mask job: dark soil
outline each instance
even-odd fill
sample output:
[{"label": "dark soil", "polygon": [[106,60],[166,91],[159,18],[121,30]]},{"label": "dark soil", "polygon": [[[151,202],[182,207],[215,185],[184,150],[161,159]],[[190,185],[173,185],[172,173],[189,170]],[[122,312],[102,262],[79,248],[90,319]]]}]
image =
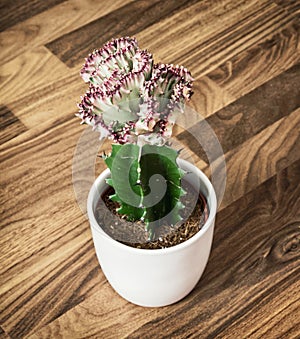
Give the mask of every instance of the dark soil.
[{"label": "dark soil", "polygon": [[125,216],[119,214],[115,211],[119,207],[118,203],[112,201],[108,198],[115,191],[110,187],[106,190],[98,202],[95,215],[98,222],[101,227],[109,236],[118,241],[131,247],[147,249],[159,249],[174,246],[187,240],[197,233],[204,225],[208,217],[209,212],[206,200],[202,194],[198,195],[191,185],[184,180],[182,184],[184,189],[187,193],[180,199],[185,206],[181,214],[183,220],[175,225],[170,225],[166,224],[159,227],[156,231],[154,240],[148,241],[149,234],[145,229],[145,225],[142,221],[131,222],[127,221]]}]

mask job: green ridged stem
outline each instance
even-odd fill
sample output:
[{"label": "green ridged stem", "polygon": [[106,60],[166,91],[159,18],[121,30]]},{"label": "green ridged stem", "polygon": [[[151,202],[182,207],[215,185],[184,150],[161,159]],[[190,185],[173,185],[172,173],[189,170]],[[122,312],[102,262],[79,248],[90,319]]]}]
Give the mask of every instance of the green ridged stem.
[{"label": "green ridged stem", "polygon": [[128,144],[120,145],[116,144],[112,146],[112,154],[104,159],[111,172],[111,178],[106,182],[114,188],[115,194],[111,196],[112,200],[117,201],[120,205],[117,212],[123,215],[126,215],[128,220],[133,221],[141,220],[145,222],[146,229],[149,233],[149,239],[152,240],[155,236],[155,230],[163,223],[174,224],[182,219],[180,215],[180,210],[184,207],[179,199],[185,193],[181,186],[181,180],[184,174],[183,170],[179,168],[176,161],[179,153],[167,146],[146,145],[142,146],[134,144]]}]

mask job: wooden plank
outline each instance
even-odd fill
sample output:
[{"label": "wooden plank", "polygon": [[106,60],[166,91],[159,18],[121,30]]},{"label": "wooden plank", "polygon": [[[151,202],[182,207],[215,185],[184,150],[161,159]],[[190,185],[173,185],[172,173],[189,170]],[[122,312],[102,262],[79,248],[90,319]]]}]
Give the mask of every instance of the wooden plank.
[{"label": "wooden plank", "polygon": [[[19,150],[21,154],[24,154],[24,152],[29,146],[31,147],[30,143],[27,145],[25,145],[19,146]],[[45,203],[45,207],[50,205],[50,206],[54,205],[50,202],[46,201]],[[17,331],[21,331],[21,330],[26,332],[27,330],[22,327],[16,327],[20,329]],[[62,127],[62,130],[69,130],[68,125]],[[56,202],[58,196],[54,196],[53,198]],[[60,192],[59,196],[64,195],[62,196],[66,195],[62,192]],[[37,139],[35,148],[36,147],[39,142],[38,139]],[[61,134],[59,131],[55,132],[59,135]],[[61,147],[61,143],[57,146],[60,148]],[[30,201],[28,202],[34,205],[32,201]],[[35,149],[34,153],[38,153]],[[21,226],[17,225],[17,229]],[[15,322],[14,325],[14,329],[16,325],[16,323]],[[26,288],[29,288],[27,287],[29,286],[25,285]],[[41,178],[41,180],[44,180],[44,178]],[[13,152],[13,154],[15,153],[17,152]],[[110,330],[112,329],[108,329],[108,331]],[[14,332],[12,333],[16,333],[18,332]],[[48,153],[47,155],[44,156],[48,156]],[[52,209],[51,214],[53,211]],[[56,220],[52,221],[55,222],[55,221]],[[18,267],[15,268],[18,269]],[[35,313],[34,316],[36,316]],[[97,318],[96,316],[95,320]],[[26,152],[25,155],[26,157]],[[23,167],[25,166],[20,166]],[[49,297],[48,295],[47,298]],[[27,314],[26,317],[28,316]],[[20,326],[22,325],[17,325]],[[10,151],[9,153],[11,153]],[[51,163],[51,160],[50,161]],[[38,164],[37,165],[38,167]],[[81,243],[80,244],[81,246]]]},{"label": "wooden plank", "polygon": [[145,0],[140,0],[127,4],[92,22],[45,45],[48,48],[71,68],[83,62],[84,58],[96,48],[99,48],[107,41],[118,36],[129,35],[133,35],[142,30],[165,18],[170,17],[177,11],[179,11],[193,4],[196,0],[189,1],[185,0],[174,0],[162,2],[158,0],[154,0],[150,2]]},{"label": "wooden plank", "polygon": [[9,152],[13,152],[15,147],[19,147],[22,143],[26,144],[30,143],[32,139],[39,138],[42,136],[45,131],[46,128],[47,132],[53,128],[54,129],[58,126],[70,120],[70,116],[65,116],[63,120],[62,118],[56,119],[48,119],[47,123],[37,125],[33,128],[28,129],[27,131],[19,135],[3,144],[0,144],[0,153],[3,160],[5,158],[4,157],[8,156]]},{"label": "wooden plank", "polygon": [[7,0],[2,0],[0,6],[0,13],[1,17],[0,26],[0,32],[5,30],[10,27],[14,26],[16,24],[34,16],[55,6],[63,2],[65,0],[49,0],[45,1],[31,0],[25,2],[22,0],[17,0],[13,1]]},{"label": "wooden plank", "polygon": [[[36,339],[40,339],[52,337],[81,338],[87,337],[94,338],[105,338],[109,339],[126,337],[140,326],[145,323],[146,319],[149,320],[162,313],[160,309],[138,307],[124,300],[107,284],[101,287],[101,289],[90,298],[85,299],[81,304],[69,311],[53,322],[32,334],[27,338]],[[101,329],[98,323],[101,322]]]},{"label": "wooden plank", "polygon": [[40,46],[82,26],[134,0],[125,0],[101,1],[101,5],[95,5],[95,1],[68,0],[39,14],[20,23],[18,23],[12,28],[0,33],[0,65],[10,61],[12,57],[15,57],[27,51]]},{"label": "wooden plank", "polygon": [[[218,37],[234,28],[238,18],[245,21],[249,15],[257,16],[258,10],[268,14],[278,12],[278,8],[268,0],[262,0],[258,5],[256,1],[239,1],[223,0],[209,1],[200,1],[189,7],[181,11],[176,13],[171,17],[161,21],[157,24],[150,27],[136,34],[143,48],[146,48],[152,52],[157,60],[167,63],[185,63],[191,54],[200,49],[203,45],[208,44]],[[190,67],[193,74],[202,64],[196,59]],[[188,32],[188,34],[182,34],[182,32]],[[157,39],[152,39],[154,35]]]},{"label": "wooden plank", "polygon": [[242,52],[238,54],[218,67],[206,76],[212,80],[224,90],[225,90],[234,98],[238,98],[242,96],[296,64],[300,62],[300,15],[286,25],[282,26],[271,35],[264,40]]},{"label": "wooden plank", "polygon": [[0,105],[0,129],[1,135],[0,140],[0,144],[4,143],[9,140],[13,138],[26,131],[27,129],[23,124],[6,106]]},{"label": "wooden plank", "polygon": [[[191,100],[187,105],[192,110],[200,114],[199,120],[206,117],[214,130],[218,132],[218,126],[221,122],[216,123],[218,114],[226,111],[231,115],[228,111],[235,110],[238,115],[241,113],[237,104],[244,100],[249,105],[246,110],[248,116],[248,110],[253,111],[253,107],[256,107],[258,102],[263,99],[263,94],[267,100],[269,96],[274,97],[276,92],[271,88],[272,84],[271,79],[279,75],[278,80],[274,80],[280,97],[270,100],[271,106],[275,106],[281,96],[281,86],[280,81],[282,80],[285,85],[290,71],[284,76],[279,74],[290,68],[295,74],[290,77],[295,77],[294,86],[292,89],[292,101],[295,109],[299,99],[297,83],[298,82],[297,75],[298,64],[300,59],[299,46],[300,41],[299,37],[300,31],[297,27],[297,21],[294,21],[283,27],[276,33],[257,45],[253,46],[240,53],[235,57],[208,74],[197,79],[194,84],[194,94]],[[189,147],[203,160],[207,161],[205,153],[195,140],[191,136],[187,137]],[[246,138],[249,132],[243,131],[233,142],[239,142],[240,138]],[[217,132],[222,144],[228,150],[227,143],[223,140],[224,136]],[[257,88],[262,85],[270,80],[270,83],[267,87],[262,86],[262,93]],[[290,91],[285,91],[286,95],[282,97],[286,103]],[[276,119],[279,107],[275,107],[276,115],[270,119],[272,120]],[[252,91],[254,92],[249,96],[253,103],[247,100],[248,96],[246,94]],[[228,122],[221,128],[228,132]],[[183,125],[191,126],[190,120],[188,116],[188,122]],[[181,135],[178,133],[180,139],[184,142],[183,136],[188,134]],[[280,110],[284,114],[285,109],[283,104]],[[208,118],[208,117],[220,110],[215,116]],[[226,138],[231,138],[231,134],[227,133]],[[264,114],[263,110],[259,111],[262,117]],[[258,100],[254,97],[258,93]],[[208,134],[205,130],[200,132]],[[240,124],[235,128],[240,129]],[[241,99],[244,95],[247,99]],[[257,116],[258,121],[261,118]],[[287,113],[291,111],[287,109]]]},{"label": "wooden plank", "polygon": [[[64,258],[60,258],[55,262],[51,257],[46,267],[42,261],[40,263],[41,272],[36,269],[32,270],[35,277],[30,284],[27,282],[30,278],[25,277],[25,284],[20,283],[15,287],[5,294],[9,299],[3,306],[4,310],[2,319],[5,330],[12,337],[19,337],[25,335],[38,328],[52,321],[79,303],[88,296],[93,294],[97,288],[104,284],[103,275],[99,274],[99,267],[93,251],[93,243],[85,244],[81,242],[81,246],[68,257],[64,253]],[[18,295],[17,289],[24,286],[22,295]],[[35,301],[38,295],[38,302]],[[18,296],[18,300],[13,299]],[[60,281],[61,285],[56,283]],[[27,292],[24,288],[27,287]]]},{"label": "wooden plank", "polygon": [[[0,54],[1,102],[9,112],[8,121],[14,121],[8,129],[20,124],[25,130],[0,145],[1,163],[0,226],[0,337],[25,338],[81,338],[156,337],[162,335],[174,338],[224,338],[299,337],[299,251],[299,183],[300,171],[299,154],[300,139],[299,76],[299,1],[267,0],[217,0],[152,2],[124,0],[102,1],[100,6],[96,1],[68,0],[24,20],[18,8],[19,21],[0,33]],[[72,156],[84,129],[75,117],[76,103],[87,88],[78,75],[83,58],[79,55],[80,46],[74,52],[74,64],[71,69],[45,47],[46,43],[62,41],[76,32],[76,45],[80,40],[81,27],[88,45],[88,26],[100,21],[105,35],[116,32],[127,35],[126,28],[105,20],[118,17],[124,8],[136,8],[140,2],[151,9],[137,20],[134,16],[143,12],[141,8],[120,21],[132,20],[127,27],[133,30],[135,26],[141,47],[153,52],[156,61],[182,64],[190,68],[195,78],[195,93],[189,106],[213,124],[226,150],[228,181],[224,201],[217,216],[216,231],[210,260],[204,275],[192,294],[177,304],[157,309],[137,307],[120,298],[107,283],[96,259],[88,224],[75,199],[72,182]],[[94,158],[99,150],[87,143],[83,151],[79,179],[90,183],[85,171],[87,162],[93,155],[89,170],[99,173],[104,167],[103,161]],[[193,160],[208,172],[207,163],[187,148],[181,155]],[[68,45],[56,46],[63,54],[74,47],[69,38]],[[91,49],[95,48],[99,33],[95,28],[90,43]],[[186,120],[189,126],[196,120],[188,115]],[[176,147],[185,141],[174,139]],[[177,127],[174,135],[180,135],[182,129]],[[21,5],[28,6],[35,0],[29,0]],[[220,158],[212,164],[218,169]],[[110,143],[101,146],[109,150]],[[113,27],[109,33],[104,27]]]},{"label": "wooden plank", "polygon": [[18,284],[12,287],[5,293],[1,297],[2,304],[1,321],[6,332],[13,338],[23,337],[32,331],[52,321],[79,303],[84,299],[95,292],[95,290],[105,283],[103,276],[99,271],[98,263],[93,250],[93,245],[90,241],[85,243],[77,239],[77,248],[72,247],[72,251],[66,252],[66,246],[62,246],[62,255],[52,255],[48,253],[40,253],[43,257],[50,256],[47,260],[43,259],[32,261],[25,261],[24,266],[32,273],[28,275],[21,272],[24,281],[20,280]]},{"label": "wooden plank", "polygon": [[[245,94],[246,90],[253,89],[257,84],[257,78],[265,81],[276,74],[266,71],[270,68],[265,68],[263,72],[257,72],[250,78],[246,75],[250,73],[252,63],[250,63],[246,71],[241,73],[236,73],[236,79],[243,79],[235,86],[240,92],[235,91],[232,95],[228,93],[231,87],[225,89],[223,83],[220,83],[220,86],[214,83],[216,79],[213,77],[214,82],[207,78],[201,77],[195,84],[195,95],[189,105],[197,111],[206,116],[212,113],[233,101],[241,94]],[[19,101],[21,103],[9,103],[13,110],[20,113],[18,115],[27,126],[34,126],[33,118],[35,113],[41,119],[37,119],[37,123],[44,121],[47,116],[43,113],[48,111],[51,117],[61,112],[56,108],[62,105],[68,106],[66,112],[70,113],[76,110],[74,103],[78,100],[79,96],[84,92],[85,88],[82,83],[79,87],[76,82],[80,83],[79,77],[77,76],[78,70],[73,71],[67,75],[74,78],[74,85],[71,85],[67,79],[66,82],[69,87],[63,90],[67,92],[64,96],[65,100],[61,102],[60,97],[53,93],[52,86],[57,86],[49,80],[49,89],[44,89],[45,93],[49,93],[49,97],[45,100],[40,101],[41,96],[32,96],[32,103],[28,102],[28,99]],[[282,70],[290,65],[294,63],[294,59],[298,54],[294,51],[293,43],[300,40],[295,37],[290,39],[291,44],[279,40],[281,46],[285,46],[283,49],[282,58],[273,59],[268,57],[268,50],[265,50],[266,53],[265,58],[268,60],[273,60],[275,64],[281,63]],[[258,54],[261,59],[263,54]],[[242,86],[242,83],[247,84],[247,86]],[[75,93],[71,99],[72,92]],[[239,67],[240,71],[244,68]],[[251,50],[246,52],[252,53]],[[255,59],[253,64],[256,65]],[[243,82],[244,77],[246,77],[245,81]],[[27,53],[28,56],[32,53]],[[60,81],[57,85],[59,87]]]},{"label": "wooden plank", "polygon": [[[0,65],[0,72],[2,79],[0,86],[1,100],[3,103],[8,104],[19,99],[19,98],[27,96],[28,97],[33,96],[40,89],[47,86],[53,87],[57,81],[63,77],[68,76],[70,72],[69,69],[43,46],[35,48],[12,59],[4,65]],[[18,115],[19,109],[16,110]]]},{"label": "wooden plank", "polygon": [[76,105],[80,100],[80,96],[85,92],[86,86],[81,79],[78,73],[73,71],[42,87],[38,88],[29,95],[25,95],[24,97],[20,97],[16,100],[10,101],[7,99],[9,107],[14,111],[17,112],[18,118],[29,128],[33,128],[50,120],[57,119],[64,119],[67,117],[72,117],[76,120],[74,116],[78,109]]},{"label": "wooden plank", "polygon": [[138,338],[145,333],[151,337],[158,327],[165,329],[165,335],[174,338],[179,338],[183,336],[216,338],[217,334],[221,336],[226,330],[231,325],[230,336],[238,333],[238,337],[248,337],[252,331],[251,327],[246,335],[242,332],[234,332],[236,322],[241,318],[254,316],[257,320],[255,328],[261,327],[261,332],[270,328],[268,322],[268,313],[261,313],[260,307],[266,307],[279,306],[279,311],[288,310],[292,313],[285,312],[285,321],[281,322],[279,317],[277,325],[280,333],[288,333],[294,320],[293,303],[298,301],[294,296],[299,287],[299,257],[297,251],[290,251],[289,246],[299,238],[299,185],[300,165],[298,161],[269,180],[221,212],[218,216],[213,248],[207,269],[195,292],[189,295],[181,305],[174,306],[173,310],[166,308],[163,316],[159,317],[153,322],[149,322],[129,337]]},{"label": "wooden plank", "polygon": [[179,58],[179,63],[184,62],[185,66],[192,70],[196,59],[198,67],[193,72],[194,76],[204,75],[215,69],[219,65],[225,62],[241,52],[254,45],[259,43],[280,30],[285,26],[297,21],[299,17],[294,13],[290,13],[278,7],[271,4],[267,4],[259,8],[256,7],[252,8],[252,12],[237,22],[233,22],[231,26],[227,27],[221,32],[197,46],[187,54],[188,51]]},{"label": "wooden plank", "polygon": [[[224,88],[216,83],[206,76],[201,77],[196,79],[193,85],[193,91],[194,93],[191,99],[186,105],[189,109],[191,109],[199,114],[200,118],[207,118],[224,107],[233,102],[237,99],[232,95]],[[192,125],[189,123],[185,124],[190,127]]]},{"label": "wooden plank", "polygon": [[[288,332],[294,320],[293,303],[298,301],[295,295],[299,285],[299,250],[298,246],[299,240],[299,213],[298,206],[300,201],[299,192],[296,182],[299,178],[300,172],[300,161],[297,160],[251,191],[219,213],[211,260],[216,260],[221,265],[223,251],[230,246],[231,252],[226,251],[225,265],[231,263],[232,267],[228,270],[212,272],[213,267],[209,266],[207,274],[212,273],[211,279],[217,278],[219,274],[225,274],[225,288],[232,289],[229,285],[238,280],[243,290],[240,301],[248,304],[248,290],[258,289],[263,285],[271,290],[271,295],[257,293],[258,300],[243,313],[228,321],[225,317],[221,318],[224,322],[211,337],[228,328],[241,329],[240,335],[243,336],[243,331],[237,324],[241,320],[246,326],[246,319],[256,318],[257,322],[246,328],[245,338],[260,327],[261,332],[268,330],[278,321],[277,325],[280,330]],[[282,315],[272,320],[266,311],[278,306],[278,313],[284,311]],[[286,271],[287,277],[289,274],[291,279],[287,279],[283,276],[282,285],[277,283],[281,278],[280,276],[287,267],[291,267],[291,271]],[[245,238],[240,242],[235,241],[243,234]],[[285,315],[286,319],[282,323],[280,318]],[[235,219],[233,226],[231,220]],[[274,274],[274,279],[269,278]],[[285,295],[285,287],[288,291]]]},{"label": "wooden plank", "polygon": [[[270,25],[266,35],[254,35],[258,40],[254,43],[251,39],[245,41],[243,48],[234,50],[234,55],[228,58],[226,53],[207,70],[207,62],[215,57],[216,46],[211,49],[211,53],[202,52],[208,61],[202,61],[198,58],[189,67],[195,79],[195,93],[188,105],[205,117],[210,115],[270,80],[299,62],[300,58],[299,19],[295,13],[292,17],[285,18],[285,12],[270,2],[260,2],[262,12],[258,8],[257,2],[247,2],[238,2],[236,7],[231,8],[230,14],[225,10],[229,7],[234,5],[230,2],[221,4],[214,2],[214,8],[209,7],[212,3],[200,2],[166,20],[143,31],[137,35],[143,47],[148,48],[158,60],[171,63],[180,63],[186,65],[186,60],[193,50],[199,50],[207,45],[216,43],[217,47],[223,46],[222,42],[217,43],[216,35],[228,34],[231,28],[233,37],[238,27],[232,26],[237,18],[243,18],[245,22],[249,21],[247,25],[242,26],[242,30],[248,31],[253,36],[251,18],[255,16],[259,20],[261,12],[272,19],[278,15],[282,16],[282,21],[280,25]],[[179,39],[175,39],[183,31],[188,31],[189,35],[184,35]],[[153,40],[154,35],[162,38]],[[219,53],[226,52],[226,48]]]},{"label": "wooden plank", "polygon": [[[85,300],[80,304],[62,316],[33,334],[30,338],[69,337],[80,338],[84,336],[112,338],[129,336],[131,338],[156,337],[158,328],[163,329],[164,336],[175,338],[189,337],[196,338],[206,337],[213,338],[227,334],[228,336],[247,337],[257,330],[261,333],[272,331],[271,326],[277,326],[276,333],[285,334],[293,331],[292,327],[295,322],[295,316],[293,312],[297,310],[297,298],[295,294],[299,287],[299,257],[296,250],[291,250],[299,237],[299,206],[300,187],[298,183],[300,172],[300,162],[298,161],[271,178],[218,214],[213,246],[208,266],[201,280],[194,291],[179,303],[167,307],[155,309],[141,308],[125,302],[116,296],[108,286],[103,287],[103,292]],[[277,317],[271,318],[268,311],[274,307],[278,308]],[[255,319],[252,328],[249,323],[245,328],[240,327],[243,322],[246,326],[247,319]],[[99,320],[103,326],[98,328]]]},{"label": "wooden plank", "polygon": [[[227,178],[225,194],[220,208],[223,209],[274,175],[281,170],[300,158],[300,137],[299,133],[300,127],[300,107],[298,109],[274,123],[239,146],[225,154],[225,158],[227,170]],[[218,170],[221,159],[216,159],[211,165],[215,172],[216,178],[218,178]],[[216,183],[216,190],[222,183],[217,180]]]},{"label": "wooden plank", "polygon": [[[70,200],[68,202],[70,208],[75,203],[72,188],[72,181],[67,181],[60,175],[55,179],[55,175],[48,177],[47,172],[51,170],[55,174],[65,174],[69,179],[71,175],[70,170],[72,163],[72,158],[73,152],[83,127],[73,120],[58,121],[54,124],[50,123],[44,124],[40,130],[38,125],[37,133],[33,133],[33,129],[23,134],[11,142],[4,144],[1,148],[1,167],[3,171],[2,182],[4,189],[1,193],[2,202],[10,203],[15,199],[13,198],[18,192],[18,199],[22,200],[23,207],[30,208],[35,203],[40,203],[41,205],[38,211],[28,211],[26,215],[30,222],[36,217],[49,213],[46,202],[40,201],[44,199],[48,200],[48,206],[52,206],[53,199],[54,195],[59,196],[59,191],[53,185],[60,177],[62,181],[60,189],[65,190],[71,189],[67,196]],[[7,206],[1,206],[4,211],[2,222],[6,221],[8,223],[18,219],[22,215],[25,217],[24,211],[17,205],[13,203],[8,209]],[[29,197],[28,189],[32,186],[32,182],[36,182],[31,193]],[[40,190],[39,184],[44,183],[48,189]],[[16,180],[18,177],[22,182],[22,190],[19,189],[20,185]],[[64,143],[65,138],[69,138],[68,145]],[[62,196],[60,199],[67,198]],[[79,209],[76,213],[80,213]],[[60,165],[57,164],[61,161]]]},{"label": "wooden plank", "polygon": [[[224,1],[208,1],[200,2],[176,14],[172,17],[152,26],[136,35],[143,47],[149,49],[154,55],[157,60],[168,63],[183,64],[190,69],[194,77],[199,77],[208,73],[234,56],[251,47],[269,38],[292,22],[297,22],[297,13],[289,13],[269,0],[260,1],[258,5],[257,1]],[[184,36],[182,32],[190,32]],[[159,38],[153,40],[153,36]]]},{"label": "wooden plank", "polygon": [[81,301],[105,282],[99,267],[93,248],[88,222],[78,206],[74,196],[71,172],[73,151],[83,127],[73,120],[50,122],[33,129],[6,143],[1,148],[1,180],[2,188],[0,196],[1,206],[0,253],[1,265],[0,270],[1,276],[0,299],[1,309],[0,320],[4,330],[13,337],[22,337],[31,331],[51,321]]},{"label": "wooden plank", "polygon": [[[206,122],[212,128],[219,140],[225,154],[254,136],[269,126],[283,117],[288,115],[300,106],[300,98],[298,85],[300,82],[300,63],[261,86],[210,116],[203,122],[201,121],[191,128],[176,137],[202,159],[207,162],[207,157],[205,152],[193,135],[202,135],[208,142],[213,143],[213,136],[206,127]],[[219,154],[214,154],[214,148],[211,146],[210,159],[213,160]]]},{"label": "wooden plank", "polygon": [[0,339],[9,339],[9,337],[2,328],[1,326],[0,328]]},{"label": "wooden plank", "polygon": [[[228,336],[238,334],[248,338],[260,338],[264,337],[269,338],[283,337],[291,338],[295,338],[299,337],[300,333],[299,314],[300,316],[300,300],[298,292],[300,285],[297,280],[294,285],[286,285],[286,289],[280,288],[274,293],[277,293],[271,301],[268,297],[264,300],[253,307],[254,312],[250,312],[239,318],[232,324],[227,327],[214,337],[217,338],[223,338]],[[270,308],[276,311],[271,316],[269,312]],[[297,234],[294,239],[294,243],[297,244]],[[289,247],[291,243],[288,238]]]},{"label": "wooden plank", "polygon": [[281,6],[291,12],[300,12],[300,5],[298,0],[273,0],[277,5]]}]

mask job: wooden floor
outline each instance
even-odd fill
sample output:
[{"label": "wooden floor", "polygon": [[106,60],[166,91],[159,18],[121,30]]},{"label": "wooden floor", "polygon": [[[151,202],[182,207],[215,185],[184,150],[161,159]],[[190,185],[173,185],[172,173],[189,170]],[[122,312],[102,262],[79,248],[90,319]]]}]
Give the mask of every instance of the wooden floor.
[{"label": "wooden floor", "polygon": [[[300,4],[298,0],[194,0],[152,1],[112,0],[102,1],[64,0],[2,0],[0,6],[0,63],[1,145],[0,314],[0,338],[279,338],[295,338],[300,336],[300,113]],[[72,164],[74,151],[84,129],[74,115],[79,97],[87,88],[78,75],[86,55],[111,38],[126,35],[136,35],[142,47],[150,50],[157,61],[184,65],[190,69],[195,78],[194,95],[189,106],[203,115],[218,137],[225,153],[227,172],[227,187],[217,217],[214,241],[210,259],[204,274],[194,291],[182,301],[169,307],[155,309],[138,307],[125,301],[115,293],[105,279],[96,259],[88,223],[75,198],[72,180]],[[193,152],[200,168],[209,171],[206,155],[187,131],[180,131],[176,138]],[[99,161],[96,166],[98,174],[105,166]],[[199,125],[190,127],[196,132]]]}]

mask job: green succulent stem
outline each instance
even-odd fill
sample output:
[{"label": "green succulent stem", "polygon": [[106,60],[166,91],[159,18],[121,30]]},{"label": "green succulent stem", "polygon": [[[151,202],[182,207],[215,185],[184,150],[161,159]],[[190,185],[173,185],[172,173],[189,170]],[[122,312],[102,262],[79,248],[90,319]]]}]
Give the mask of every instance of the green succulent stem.
[{"label": "green succulent stem", "polygon": [[185,172],[177,166],[177,162],[178,152],[167,146],[159,146],[146,144],[142,146],[135,144],[113,144],[111,155],[106,157],[105,161],[111,173],[111,178],[106,182],[113,187],[115,192],[110,198],[119,203],[118,213],[126,216],[128,220],[133,221],[141,220],[145,222],[146,229],[149,235],[149,240],[154,240],[156,230],[162,223],[174,224],[181,220],[180,211],[184,207],[179,199],[185,193],[181,186],[181,180]]}]

